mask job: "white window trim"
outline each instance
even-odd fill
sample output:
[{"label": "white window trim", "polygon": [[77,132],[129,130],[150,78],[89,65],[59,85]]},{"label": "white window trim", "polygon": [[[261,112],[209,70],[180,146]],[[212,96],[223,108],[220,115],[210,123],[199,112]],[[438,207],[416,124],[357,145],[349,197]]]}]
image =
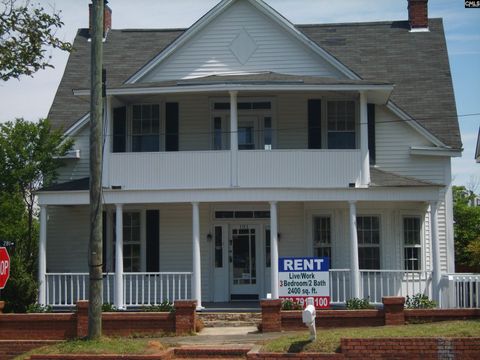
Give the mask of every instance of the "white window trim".
[{"label": "white window trim", "polygon": [[[133,133],[133,106],[152,105],[159,105],[159,152],[165,152],[165,116],[166,118],[165,109],[166,101],[153,101],[151,102],[134,102],[130,104],[126,105],[126,125],[127,131],[126,138],[126,153],[133,153],[132,149]],[[112,134],[113,132],[113,115],[112,117]],[[112,142],[112,150],[113,148],[113,140]]]},{"label": "white window trim", "polygon": [[[328,128],[328,102],[349,101],[354,102],[355,110],[354,109],[355,117],[355,130],[355,146],[353,150],[360,150],[360,106],[358,96],[352,98],[348,97],[334,96],[324,96],[326,97],[321,97],[323,106],[322,107],[322,145],[322,149],[329,149],[328,138],[329,129]],[[334,150],[339,150],[337,149],[331,149]]]},{"label": "white window trim", "polygon": [[[386,238],[384,226],[385,220],[383,216],[375,212],[367,212],[359,211],[356,215],[358,219],[358,217],[378,217],[379,221],[379,235],[380,237],[378,246],[379,250],[379,268],[380,270],[384,269],[384,263],[385,263],[383,251],[382,240]],[[372,244],[376,246],[373,246],[370,244],[365,245],[358,242],[358,248],[365,247],[377,247],[376,244]],[[371,271],[375,271],[375,269],[361,269],[359,270]],[[357,234],[358,232],[358,223],[357,225]]]},{"label": "white window trim", "polygon": [[[417,271],[425,271],[427,267],[426,266],[426,252],[425,229],[425,213],[418,211],[414,211],[402,210],[399,215],[400,215],[400,234],[401,256],[401,270],[409,271],[405,269],[405,259],[404,250],[407,246],[405,245],[404,232],[404,218],[413,217],[418,217],[420,220],[420,245],[416,246],[421,249],[420,260],[421,260],[420,269]],[[413,247],[412,245],[407,247]]]}]

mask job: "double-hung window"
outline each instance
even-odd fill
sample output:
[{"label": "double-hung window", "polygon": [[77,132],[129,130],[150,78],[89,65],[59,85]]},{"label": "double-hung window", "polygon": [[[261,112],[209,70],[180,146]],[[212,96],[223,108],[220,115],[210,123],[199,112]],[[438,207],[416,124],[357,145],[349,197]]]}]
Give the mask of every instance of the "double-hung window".
[{"label": "double-hung window", "polygon": [[357,227],[359,264],[359,268],[367,270],[374,269],[380,269],[380,220],[378,216],[357,216]]},{"label": "double-hung window", "polygon": [[421,270],[422,263],[421,258],[421,220],[419,216],[405,216],[403,219],[403,227],[404,249],[404,270]]},{"label": "double-hung window", "polygon": [[355,114],[356,112],[355,101],[327,101],[327,119],[328,141],[328,149],[356,149],[356,133]]},{"label": "double-hung window", "polygon": [[124,267],[124,272],[139,272],[141,269],[141,249],[140,212],[127,212],[123,214],[123,245]]},{"label": "double-hung window", "polygon": [[313,240],[314,256],[319,257],[327,257],[331,259],[331,220],[329,216],[316,216],[313,220]]},{"label": "double-hung window", "polygon": [[132,152],[154,152],[159,151],[160,145],[160,110],[158,104],[149,104],[145,105],[132,105]]}]

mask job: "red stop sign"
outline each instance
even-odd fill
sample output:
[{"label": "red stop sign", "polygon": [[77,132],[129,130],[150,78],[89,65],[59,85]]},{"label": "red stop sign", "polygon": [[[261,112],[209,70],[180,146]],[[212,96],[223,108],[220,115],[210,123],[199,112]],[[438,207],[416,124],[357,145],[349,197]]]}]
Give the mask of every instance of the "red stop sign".
[{"label": "red stop sign", "polygon": [[10,272],[10,258],[6,248],[4,247],[0,247],[0,289],[4,288],[9,278]]}]

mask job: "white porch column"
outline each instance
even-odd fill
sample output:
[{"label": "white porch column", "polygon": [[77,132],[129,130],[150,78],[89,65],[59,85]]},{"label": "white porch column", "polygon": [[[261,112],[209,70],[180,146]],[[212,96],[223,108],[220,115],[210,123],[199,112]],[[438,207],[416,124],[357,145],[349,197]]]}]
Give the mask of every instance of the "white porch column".
[{"label": "white porch column", "polygon": [[115,255],[115,291],[114,304],[117,309],[124,309],[123,295],[124,291],[123,290],[123,249],[123,204],[116,204],[116,232]]},{"label": "white porch column", "polygon": [[360,95],[360,134],[361,156],[362,161],[361,182],[360,186],[368,186],[370,182],[370,162],[369,158],[368,137],[368,115],[367,96],[365,92],[361,90]]},{"label": "white porch column", "polygon": [[278,299],[279,295],[278,290],[278,283],[279,285],[278,276],[278,257],[279,259],[278,250],[278,227],[277,206],[277,202],[273,201],[270,204],[270,225],[271,247],[271,285],[272,299]]},{"label": "white porch column", "polygon": [[358,242],[357,231],[356,208],[356,201],[350,201],[349,204],[350,209],[349,213],[350,233],[350,256],[351,278],[351,292],[352,290],[351,298],[360,298],[360,276],[358,254]]},{"label": "white porch column", "polygon": [[46,253],[47,231],[47,205],[40,205],[40,228],[39,247],[39,251],[38,258],[39,256],[38,280],[39,284],[38,303],[41,305],[47,305],[46,302],[47,298],[46,293]]},{"label": "white porch column", "polygon": [[238,116],[237,99],[238,91],[230,91],[230,142],[231,164],[231,187],[238,187]]},{"label": "white porch column", "polygon": [[192,205],[192,210],[193,224],[192,229],[193,241],[192,245],[193,249],[193,257],[192,266],[193,270],[192,283],[192,295],[193,299],[197,301],[197,310],[203,309],[202,305],[201,296],[201,263],[200,240],[200,231],[199,208],[199,203],[195,201]]},{"label": "white porch column", "polygon": [[430,212],[431,232],[432,254],[432,290],[433,300],[440,304],[440,286],[441,276],[440,253],[438,235],[438,202],[434,201],[430,203]]}]

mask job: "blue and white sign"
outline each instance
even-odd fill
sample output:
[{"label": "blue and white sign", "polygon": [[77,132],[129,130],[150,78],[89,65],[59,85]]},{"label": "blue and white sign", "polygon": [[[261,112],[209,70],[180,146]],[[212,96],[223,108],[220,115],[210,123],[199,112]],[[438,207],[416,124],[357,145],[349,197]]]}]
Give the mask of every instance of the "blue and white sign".
[{"label": "blue and white sign", "polygon": [[329,257],[320,258],[313,257],[297,258],[287,257],[289,258],[279,258],[279,297],[285,299],[300,303],[303,307],[306,303],[306,298],[310,297],[314,297],[314,304],[316,308],[328,308],[330,304],[329,279]]}]

